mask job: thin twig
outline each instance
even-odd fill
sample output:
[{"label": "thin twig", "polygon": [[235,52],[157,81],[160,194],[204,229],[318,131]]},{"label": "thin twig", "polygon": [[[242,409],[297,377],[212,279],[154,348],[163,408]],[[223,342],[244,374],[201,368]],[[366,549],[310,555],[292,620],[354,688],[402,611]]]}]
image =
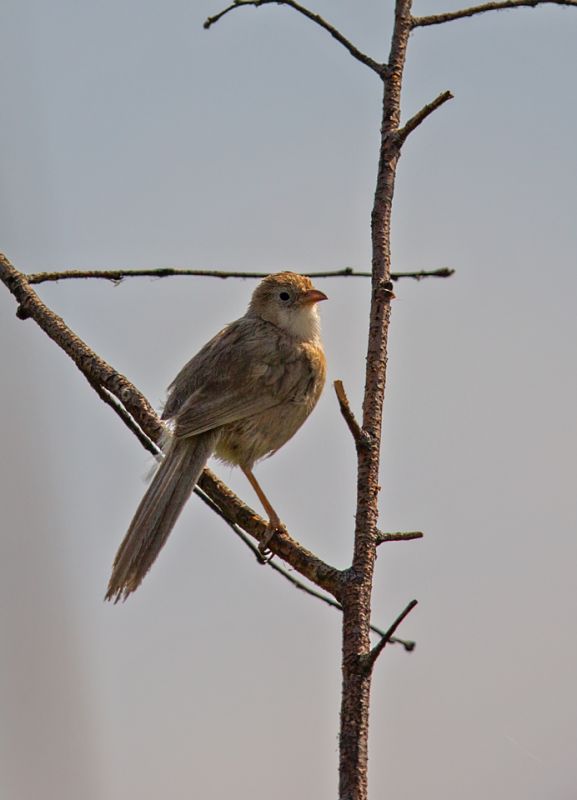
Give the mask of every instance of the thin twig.
[{"label": "thin twig", "polygon": [[448,278],[455,274],[455,270],[451,268],[439,268],[439,269],[428,271],[404,272],[395,272],[391,273],[390,277],[392,281],[398,281],[399,279],[408,278],[418,281],[429,277]]},{"label": "thin twig", "polygon": [[[343,572],[328,564],[291,537],[286,530],[282,529],[276,532],[268,544],[268,548],[303,576],[319,587],[336,596],[340,594]],[[209,469],[205,469],[198,482],[200,487],[215,501],[227,519],[235,523],[259,542],[269,533],[268,523],[246,504]]]},{"label": "thin twig", "polygon": [[[262,555],[258,548],[238,525],[230,521],[222,511],[206,493],[196,485],[194,493],[205,502],[215,513],[221,517],[224,521],[249,549],[260,564],[266,565],[282,576],[296,588],[305,593],[320,600],[327,605],[342,612],[342,606],[333,598],[306,585],[291,573],[277,563]],[[408,652],[414,651],[415,642],[394,637],[389,637],[389,642],[393,644],[400,644]],[[386,636],[387,632],[371,623],[370,627],[372,631],[382,637]]]},{"label": "thin twig", "polygon": [[349,403],[343,384],[341,380],[335,380],[333,385],[338,400],[341,413],[352,435],[357,447],[361,447],[367,444],[367,436],[357,421]]},{"label": "thin twig", "polygon": [[288,6],[304,16],[322,28],[347,49],[350,54],[357,60],[367,66],[381,77],[386,77],[386,65],[379,63],[361,51],[355,46],[338,30],[319,15],[306,8],[293,0],[237,0],[217,14],[207,18],[202,27],[208,29],[230,12],[239,8],[247,6],[259,7],[259,6],[272,4]]},{"label": "thin twig", "polygon": [[[342,612],[342,605],[328,595],[320,593],[303,583],[273,561],[268,561],[268,566],[281,574],[298,589],[320,600],[326,604]],[[415,648],[415,642],[410,640],[406,640],[393,636],[389,636],[388,641],[389,643],[402,645],[407,652],[412,652]],[[382,637],[386,637],[388,633],[377,626],[370,624],[370,630]]]},{"label": "thin twig", "polygon": [[402,145],[410,133],[416,129],[426,118],[447,101],[453,98],[453,94],[449,91],[445,91],[439,95],[431,102],[427,104],[422,108],[412,117],[407,122],[403,127],[398,130],[396,135],[398,142]]},{"label": "thin twig", "polygon": [[115,411],[129,429],[138,439],[145,449],[155,456],[161,455],[162,451],[142,430],[132,417],[126,410],[119,400],[104,387],[95,380],[88,378],[90,384],[101,399]]},{"label": "thin twig", "polygon": [[400,532],[389,532],[385,533],[377,530],[376,542],[377,546],[385,542],[394,541],[408,541],[423,538],[424,534],[420,531]]},{"label": "thin twig", "polygon": [[[147,277],[160,278],[178,276],[209,277],[224,279],[230,278],[253,279],[260,279],[265,277],[270,273],[264,272],[251,272],[160,267],[161,268],[104,270],[96,269],[74,269],[63,271],[32,273],[25,276],[30,285],[74,279],[100,279],[119,284],[126,278],[141,277]],[[440,268],[432,271],[397,272],[391,274],[391,279],[395,281],[404,278],[413,279],[417,281],[430,277],[448,278],[454,274],[454,270],[449,268]],[[301,273],[313,279],[318,278],[345,277],[371,277],[371,272],[357,271],[351,267],[346,267],[339,270],[308,272]]]},{"label": "thin twig", "polygon": [[28,282],[25,275],[17,270],[4,255],[0,253],[0,279],[7,287],[18,303],[17,316],[22,319],[32,318],[36,323],[71,359],[89,382],[94,382],[116,397],[151,440],[158,441],[164,429],[154,410],[146,399],[126,377],[118,372],[99,356],[47,306],[41,300]]},{"label": "thin twig", "polygon": [[367,672],[371,671],[377,659],[384,649],[387,644],[391,642],[391,638],[399,626],[418,603],[417,599],[413,599],[399,615],[376,645],[371,649],[369,653],[362,658],[363,667]]},{"label": "thin twig", "polygon": [[521,7],[529,7],[534,8],[541,5],[550,4],[565,6],[577,6],[577,0],[501,0],[501,2],[491,2],[480,5],[445,13],[419,17],[413,17],[412,22],[412,28],[436,25],[492,11],[511,9]]},{"label": "thin twig", "polygon": [[260,278],[265,277],[267,273],[261,272],[252,272],[224,271],[213,269],[194,269],[163,267],[157,268],[101,270],[97,269],[75,269],[63,271],[34,273],[26,276],[30,284],[37,284],[49,281],[56,281],[72,279],[103,279],[118,284],[127,278],[138,277],[149,277],[160,278],[178,276],[209,277],[224,279],[229,278]]},{"label": "thin twig", "polygon": [[260,564],[266,564],[268,560],[267,556],[263,555],[257,546],[253,544],[249,536],[235,523],[228,519],[224,512],[220,508],[197,484],[193,491],[213,512],[220,516],[236,535],[251,551]]}]

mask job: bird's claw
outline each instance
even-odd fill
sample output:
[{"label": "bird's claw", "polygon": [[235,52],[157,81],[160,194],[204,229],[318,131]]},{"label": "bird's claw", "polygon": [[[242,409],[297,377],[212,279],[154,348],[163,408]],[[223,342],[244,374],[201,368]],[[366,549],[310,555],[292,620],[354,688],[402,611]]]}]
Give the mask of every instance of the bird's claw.
[{"label": "bird's claw", "polygon": [[286,531],[285,526],[278,520],[270,520],[266,531],[258,545],[258,549],[263,559],[263,563],[267,563],[274,557],[274,553],[269,549],[268,545],[276,533]]}]

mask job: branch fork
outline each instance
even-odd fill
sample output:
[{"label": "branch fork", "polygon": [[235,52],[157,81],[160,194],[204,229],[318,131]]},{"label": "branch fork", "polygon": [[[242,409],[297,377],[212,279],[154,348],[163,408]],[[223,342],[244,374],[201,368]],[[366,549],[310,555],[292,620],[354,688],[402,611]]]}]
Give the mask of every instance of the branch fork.
[{"label": "branch fork", "polygon": [[414,598],[399,615],[376,645],[370,650],[368,654],[361,656],[360,660],[361,668],[365,674],[370,675],[374,667],[376,661],[385,648],[387,644],[391,643],[392,638],[395,632],[400,625],[416,606],[418,602]]},{"label": "branch fork", "polygon": [[382,79],[387,77],[388,70],[387,65],[380,63],[364,53],[358,48],[336,28],[319,15],[294,0],[234,0],[234,2],[215,15],[208,17],[204,23],[203,28],[208,29],[229,13],[240,8],[251,6],[257,8],[261,6],[273,4],[290,7],[327,32],[340,44],[346,49],[353,58],[368,67]]}]

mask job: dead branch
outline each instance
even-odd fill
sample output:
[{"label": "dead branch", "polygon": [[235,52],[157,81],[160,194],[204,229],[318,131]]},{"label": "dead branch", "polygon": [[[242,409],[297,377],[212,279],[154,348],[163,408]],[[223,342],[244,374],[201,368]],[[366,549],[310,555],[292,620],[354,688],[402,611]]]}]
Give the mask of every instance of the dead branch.
[{"label": "dead branch", "polygon": [[424,534],[420,531],[398,532],[390,532],[384,533],[380,531],[377,531],[376,542],[377,546],[390,541],[408,541],[423,538]]},{"label": "dead branch", "polygon": [[399,279],[408,278],[418,281],[428,277],[449,278],[455,274],[455,270],[451,268],[438,268],[440,269],[429,271],[405,272],[392,272],[390,276],[391,280],[397,282]]},{"label": "dead branch", "polygon": [[15,298],[19,305],[17,313],[21,319],[32,318],[47,335],[69,356],[89,382],[98,384],[117,398],[136,422],[152,441],[158,442],[163,429],[161,422],[148,402],[126,377],[115,370],[86,345],[63,321],[43,303],[29,284],[24,274],[15,269],[4,255],[0,253],[0,278]]},{"label": "dead branch", "polygon": [[541,5],[550,4],[565,6],[577,6],[577,0],[502,0],[499,2],[491,2],[450,12],[439,14],[412,18],[412,27],[415,28],[436,25],[461,19],[492,11],[511,9],[522,7],[527,7],[534,8]]},{"label": "dead branch", "polygon": [[230,12],[243,7],[249,6],[258,7],[273,4],[286,6],[293,9],[326,31],[338,42],[347,49],[351,56],[368,67],[382,78],[386,77],[386,66],[376,61],[361,51],[355,46],[338,30],[319,15],[311,11],[293,0],[236,0],[233,3],[217,14],[206,19],[203,28],[208,29]]},{"label": "dead branch", "polygon": [[410,133],[416,129],[426,118],[447,101],[453,98],[453,94],[449,91],[445,91],[438,96],[431,102],[422,108],[412,117],[407,122],[403,127],[398,130],[396,135],[399,143],[402,145]]},{"label": "dead branch", "polygon": [[376,551],[376,531],[378,516],[379,477],[382,417],[387,371],[387,349],[392,293],[389,288],[391,277],[391,214],[397,165],[401,148],[396,135],[399,129],[402,79],[412,21],[410,0],[396,0],[394,24],[383,96],[380,149],[374,200],[371,216],[372,286],[363,406],[362,427],[370,442],[370,446],[357,449],[357,500],[352,568],[347,571],[349,579],[343,585],[340,601],[343,607],[342,697],[340,723],[340,761],[339,798],[367,799],[368,732],[371,679],[370,672],[358,667],[370,654],[370,631],[371,599]]},{"label": "dead branch", "polygon": [[162,449],[150,439],[142,430],[118,399],[99,383],[88,376],[88,380],[94,390],[103,401],[105,403],[110,406],[134,435],[135,435],[146,450],[155,456],[162,456]]},{"label": "dead branch", "polygon": [[[99,269],[74,269],[62,271],[31,273],[24,276],[30,285],[74,279],[97,279],[106,280],[119,285],[124,279],[136,277],[144,277],[161,278],[178,276],[209,277],[223,279],[231,278],[250,279],[261,279],[267,276],[267,272],[211,270],[164,267],[159,268],[137,269],[132,270],[126,269],[105,270]],[[418,281],[430,277],[447,278],[452,276],[456,270],[448,268],[440,268],[435,270],[391,273],[391,279],[395,281],[406,278]],[[351,267],[346,267],[338,270],[307,272],[295,270],[313,279],[320,278],[345,277],[371,277],[371,272],[358,271]]]},{"label": "dead branch", "polygon": [[395,620],[384,635],[368,654],[361,658],[362,667],[366,674],[370,674],[377,659],[384,649],[399,626],[418,603],[418,600],[412,600]]},{"label": "dead branch", "polygon": [[[194,491],[215,513],[221,517],[224,521],[250,550],[259,564],[268,566],[291,583],[294,587],[336,609],[342,611],[342,605],[328,595],[321,593],[305,584],[283,567],[263,555],[258,548],[238,525],[232,523],[215,503],[197,486]],[[415,649],[415,642],[394,637],[390,637],[388,641],[392,644],[400,644],[408,653]],[[382,637],[387,635],[386,631],[372,624],[370,630]]]},{"label": "dead branch", "polygon": [[358,423],[350,406],[342,381],[336,380],[333,385],[339,404],[341,413],[353,437],[357,448],[369,445],[369,439]]}]

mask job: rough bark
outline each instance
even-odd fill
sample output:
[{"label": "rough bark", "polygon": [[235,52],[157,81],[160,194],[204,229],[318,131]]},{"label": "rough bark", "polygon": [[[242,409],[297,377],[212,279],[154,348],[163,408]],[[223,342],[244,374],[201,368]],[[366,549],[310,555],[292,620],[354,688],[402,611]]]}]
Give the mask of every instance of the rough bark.
[{"label": "rough bark", "polygon": [[392,295],[389,284],[391,271],[390,230],[396,168],[400,152],[400,144],[396,135],[400,122],[400,104],[402,77],[407,45],[411,28],[411,0],[397,0],[391,50],[385,78],[378,173],[371,222],[372,244],[372,289],[362,427],[367,441],[358,446],[357,506],[353,561],[342,590],[341,601],[343,608],[342,669],[342,692],[340,738],[340,800],[367,800],[367,784],[369,709],[372,668],[367,668],[367,658],[370,651],[370,618],[374,565],[376,557],[381,433],[387,362],[387,343]]}]

